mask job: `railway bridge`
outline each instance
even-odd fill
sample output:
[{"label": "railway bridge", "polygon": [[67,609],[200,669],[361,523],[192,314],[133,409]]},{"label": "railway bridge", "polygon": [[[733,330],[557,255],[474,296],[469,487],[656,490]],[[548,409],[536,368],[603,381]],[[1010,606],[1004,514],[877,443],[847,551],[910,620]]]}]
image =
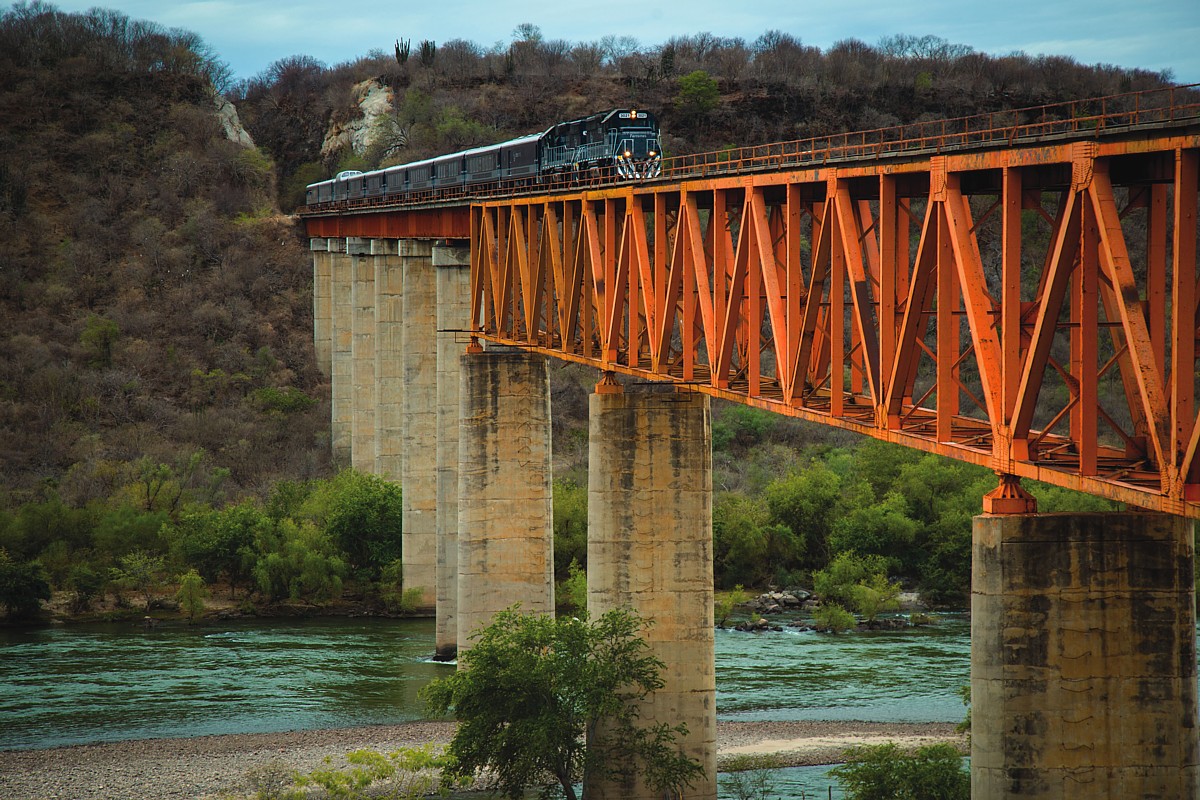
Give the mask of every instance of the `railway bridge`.
[{"label": "railway bridge", "polygon": [[[666,685],[642,712],[650,719],[687,723],[685,749],[705,765],[706,776],[687,797],[716,798],[709,398],[719,397],[990,467],[999,477],[974,523],[972,597],[972,782],[974,798],[1194,798],[1200,795],[1193,520],[1200,516],[1200,424],[1196,399],[1200,301],[1197,269],[1200,94],[1194,86],[666,159],[660,177],[637,183],[495,185],[439,194],[310,206],[303,212],[313,256],[316,351],[331,384],[334,455],[404,485],[404,575],[436,607],[438,653],[448,657],[497,611],[519,601],[529,611],[553,612],[549,357],[592,365],[599,378],[590,400],[588,602],[592,613],[627,605],[656,620],[648,640],[667,666]],[[1023,477],[1118,500],[1128,510],[1103,514],[1038,514]],[[593,797],[651,797],[643,788],[597,785]]]}]

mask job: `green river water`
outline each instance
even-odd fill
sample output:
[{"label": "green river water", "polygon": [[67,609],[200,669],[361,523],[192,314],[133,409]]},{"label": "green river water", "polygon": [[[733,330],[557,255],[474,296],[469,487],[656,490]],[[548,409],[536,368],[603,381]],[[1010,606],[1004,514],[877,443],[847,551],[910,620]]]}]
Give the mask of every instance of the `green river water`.
[{"label": "green river water", "polygon": [[[418,689],[454,667],[432,662],[433,621],[329,618],[308,620],[249,620],[163,625],[149,630],[131,623],[0,629],[0,749],[38,748],[116,740],[310,729],[393,723],[423,718]],[[958,721],[965,711],[957,692],[969,675],[969,623],[964,615],[942,615],[935,626],[899,632],[859,632],[837,636],[794,631],[755,633],[716,631],[717,713],[722,719],[775,720]],[[777,786],[782,797],[830,797],[825,767],[784,770]]]}]

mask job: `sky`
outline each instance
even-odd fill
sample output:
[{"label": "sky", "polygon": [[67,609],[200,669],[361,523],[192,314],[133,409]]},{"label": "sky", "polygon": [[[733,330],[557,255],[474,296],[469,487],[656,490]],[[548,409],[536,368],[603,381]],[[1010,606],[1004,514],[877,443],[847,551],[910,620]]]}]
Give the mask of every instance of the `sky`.
[{"label": "sky", "polygon": [[468,39],[486,48],[512,40],[515,26],[528,22],[538,26],[545,38],[580,42],[597,40],[608,34],[635,37],[644,49],[676,37],[705,31],[721,37],[742,37],[748,44],[768,29],[782,30],[824,50],[842,39],[855,38],[872,45],[893,34],[934,35],[988,54],[1066,55],[1084,64],[1103,63],[1155,71],[1170,70],[1175,83],[1200,83],[1200,2],[1189,0],[1009,0],[998,2],[936,0],[908,3],[892,0],[581,0],[565,4],[534,0],[355,0],[341,3],[319,0],[69,0],[49,3],[62,11],[81,11],[97,6],[118,10],[130,17],[198,33],[241,79],[257,75],[280,58],[308,54],[330,66],[353,60],[377,49],[390,53],[397,38],[410,40],[414,48],[422,40]]}]

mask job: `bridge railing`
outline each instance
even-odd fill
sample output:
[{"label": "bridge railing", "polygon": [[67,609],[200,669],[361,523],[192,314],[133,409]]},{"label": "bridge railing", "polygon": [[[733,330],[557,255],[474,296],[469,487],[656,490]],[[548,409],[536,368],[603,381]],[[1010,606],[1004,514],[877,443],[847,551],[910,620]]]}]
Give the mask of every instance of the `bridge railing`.
[{"label": "bridge railing", "polygon": [[662,178],[673,179],[856,159],[955,150],[970,147],[1023,142],[1049,137],[1108,132],[1130,127],[1189,121],[1200,118],[1200,84],[1166,88],[946,119],[754,146],[670,157],[663,161]]}]

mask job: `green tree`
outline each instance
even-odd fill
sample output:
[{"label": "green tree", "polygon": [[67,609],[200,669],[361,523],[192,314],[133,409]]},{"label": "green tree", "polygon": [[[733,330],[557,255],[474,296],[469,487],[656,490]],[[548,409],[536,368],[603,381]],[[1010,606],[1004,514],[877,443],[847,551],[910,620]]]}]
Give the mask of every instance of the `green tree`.
[{"label": "green tree", "polygon": [[840,784],[848,800],[970,800],[970,776],[963,764],[962,757],[952,745],[944,743],[921,747],[910,754],[903,751],[894,743],[852,748],[846,752],[846,763],[831,769],[830,773]]},{"label": "green tree", "polygon": [[716,108],[720,99],[720,93],[716,82],[705,70],[696,70],[679,78],[679,91],[676,97],[676,104],[682,113],[690,116],[699,117],[704,115]]},{"label": "green tree", "polygon": [[111,569],[113,582],[138,593],[143,597],[146,611],[150,610],[154,593],[162,585],[165,566],[165,560],[163,556],[150,553],[144,550],[139,550],[122,556],[119,561],[120,566]]},{"label": "green tree", "polygon": [[339,595],[346,572],[346,565],[330,538],[320,531],[310,522],[296,523],[290,519],[283,521],[270,532],[263,532],[258,545],[261,554],[254,567],[253,573],[259,587],[270,603],[287,599],[312,603],[323,603]]},{"label": "green tree", "polygon": [[93,601],[104,589],[106,581],[105,577],[90,564],[83,562],[78,562],[71,567],[66,580],[66,587],[72,594],[70,605],[72,612],[78,613],[88,611],[91,607]]},{"label": "green tree", "polygon": [[304,513],[312,518],[318,527],[322,526],[332,541],[345,555],[350,568],[361,571],[370,580],[378,579],[381,570],[396,559],[401,558],[402,508],[401,487],[376,476],[347,469],[316,490],[305,504]]},{"label": "green tree", "polygon": [[113,347],[119,337],[119,328],[116,322],[93,314],[88,316],[84,329],[80,336],[80,342],[87,354],[89,366],[97,368],[107,368],[112,366],[112,353]]},{"label": "green tree", "polygon": [[40,600],[50,600],[51,592],[48,577],[38,561],[19,562],[13,559],[5,549],[0,548],[0,605],[3,605],[9,619],[24,619],[35,616],[40,609]]},{"label": "green tree", "polygon": [[804,469],[769,484],[764,493],[772,521],[785,525],[804,542],[804,565],[811,568],[823,567],[830,557],[828,541],[833,522],[839,517],[844,488],[842,478],[822,462],[814,461]]},{"label": "green tree", "polygon": [[665,725],[637,726],[637,703],[664,684],[659,676],[663,666],[637,634],[645,624],[636,614],[618,609],[592,620],[521,613],[515,608],[499,613],[488,627],[476,635],[473,647],[460,656],[465,669],[430,684],[422,693],[433,713],[453,712],[460,724],[448,750],[455,760],[446,772],[453,777],[471,777],[478,769],[492,770],[501,793],[516,800],[530,787],[541,787],[546,797],[556,783],[567,799],[576,800],[575,785],[586,778],[621,780],[638,773],[655,791],[675,793],[703,773],[699,763],[677,752],[675,737],[687,729]]},{"label": "green tree", "polygon": [[869,620],[873,620],[880,612],[896,610],[900,586],[887,580],[885,559],[877,555],[862,556],[852,551],[847,551],[839,554],[826,569],[814,573],[814,588],[824,601],[848,605]]},{"label": "green tree", "polygon": [[717,587],[726,587],[737,584],[760,586],[772,581],[783,582],[789,571],[801,565],[807,543],[790,528],[773,520],[767,506],[758,499],[732,493],[720,495],[714,506],[713,515],[714,557],[714,576]]},{"label": "green tree", "polygon": [[726,592],[717,593],[714,610],[714,614],[717,626],[724,627],[735,608],[749,600],[749,595],[740,584],[736,584],[733,589]]},{"label": "green tree", "polygon": [[180,585],[176,595],[176,600],[187,615],[190,621],[194,621],[195,617],[205,610],[205,600],[208,596],[208,590],[203,579],[195,569],[191,569],[179,578]]}]

